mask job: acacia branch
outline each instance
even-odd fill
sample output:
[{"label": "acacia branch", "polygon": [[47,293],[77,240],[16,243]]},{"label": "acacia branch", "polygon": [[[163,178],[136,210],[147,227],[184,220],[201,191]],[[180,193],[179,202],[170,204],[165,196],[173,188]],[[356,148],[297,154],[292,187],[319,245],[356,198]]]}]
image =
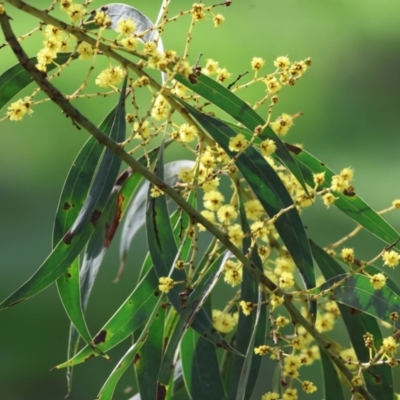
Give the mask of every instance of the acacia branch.
[{"label": "acacia branch", "polygon": [[[270,291],[285,298],[283,304],[292,317],[292,322],[301,324],[313,337],[321,348],[324,349],[334,363],[350,383],[354,391],[358,392],[368,400],[374,400],[373,396],[362,386],[353,386],[351,381],[353,374],[346,366],[342,358],[332,351],[330,344],[298,310],[291,301],[291,295],[282,290],[253,265],[243,252],[230,242],[228,236],[205,218],[194,208],[183,199],[175,190],[138,162],[125,151],[118,144],[103,133],[68,101],[62,93],[47,80],[45,74],[37,69],[24,51],[12,30],[7,13],[2,13],[0,17],[0,24],[6,39],[20,63],[41,89],[76,124],[82,127],[129,166],[152,184],[160,189],[168,196],[184,211],[189,215],[194,223],[200,223],[230,251],[244,266],[248,268],[257,281]],[[4,0],[28,13],[33,9],[38,18],[44,17],[43,21],[47,22],[66,30],[77,37],[90,43],[95,40],[83,33],[77,28],[66,24],[49,16],[47,13],[34,8],[19,0]],[[130,64],[130,68],[142,76],[146,74],[135,64],[127,60],[111,50],[106,50],[124,65]],[[188,112],[180,106],[184,115]]]}]

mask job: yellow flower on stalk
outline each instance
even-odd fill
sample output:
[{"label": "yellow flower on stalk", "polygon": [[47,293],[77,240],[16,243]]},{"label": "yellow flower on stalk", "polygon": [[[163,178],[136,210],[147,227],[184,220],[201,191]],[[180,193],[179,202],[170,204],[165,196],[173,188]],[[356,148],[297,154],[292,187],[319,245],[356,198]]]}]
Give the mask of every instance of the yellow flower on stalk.
[{"label": "yellow flower on stalk", "polygon": [[238,247],[242,245],[242,241],[244,237],[244,234],[242,229],[240,225],[239,224],[235,224],[228,227],[228,235],[229,239],[234,245]]},{"label": "yellow flower on stalk", "polygon": [[212,309],[212,321],[214,328],[218,331],[222,333],[228,333],[233,330],[237,323],[238,319],[238,314],[236,313],[232,314],[228,313],[225,313],[219,310],[214,309],[213,311]]},{"label": "yellow flower on stalk", "polygon": [[284,289],[289,289],[295,284],[293,274],[289,272],[284,272],[280,275],[279,280],[279,286]]},{"label": "yellow flower on stalk", "polygon": [[237,218],[238,214],[235,208],[231,205],[223,205],[218,209],[217,214],[218,220],[223,224],[228,224]]},{"label": "yellow flower on stalk", "polygon": [[290,63],[290,59],[286,56],[279,56],[274,62],[274,64],[277,68],[286,69],[289,67]]},{"label": "yellow flower on stalk", "polygon": [[277,118],[278,119],[270,124],[271,128],[275,131],[275,133],[279,135],[284,136],[288,133],[289,129],[293,126],[293,117],[288,114],[282,114],[281,116]]},{"label": "yellow flower on stalk", "polygon": [[229,149],[233,152],[238,152],[244,149],[247,145],[247,140],[243,134],[239,133],[234,137],[231,138],[229,142]]},{"label": "yellow flower on stalk", "polygon": [[245,316],[249,316],[254,307],[254,304],[251,302],[247,302],[243,300],[239,302],[240,308],[241,306],[242,311]]},{"label": "yellow flower on stalk", "polygon": [[279,396],[280,397],[278,393],[274,392],[267,392],[267,393],[263,395],[261,400],[279,400]]},{"label": "yellow flower on stalk", "polygon": [[219,27],[223,23],[225,19],[223,15],[219,14],[218,14],[213,17],[214,28],[215,27]]},{"label": "yellow flower on stalk", "polygon": [[137,29],[137,25],[135,23],[132,19],[128,18],[128,19],[119,21],[117,26],[116,31],[125,35],[128,36],[132,35],[136,30]]},{"label": "yellow flower on stalk", "polygon": [[228,284],[234,287],[241,283],[242,281],[243,272],[243,268],[242,264],[238,262],[234,262],[233,260],[227,260],[227,261],[224,266],[224,281]]},{"label": "yellow flower on stalk", "polygon": [[383,288],[386,284],[386,280],[387,278],[381,273],[379,273],[372,276],[371,275],[370,281],[374,288],[374,289],[379,290]]},{"label": "yellow flower on stalk", "polygon": [[86,42],[82,42],[78,45],[77,50],[77,52],[80,54],[79,59],[82,60],[86,60],[93,56],[94,52],[94,50],[92,46],[88,43]]},{"label": "yellow flower on stalk", "polygon": [[302,382],[302,389],[308,394],[310,394],[316,391],[317,391],[317,387],[315,386],[313,382],[306,380]]},{"label": "yellow flower on stalk", "polygon": [[385,251],[382,256],[383,262],[384,260],[384,265],[386,265],[393,268],[397,266],[399,264],[400,258],[400,254],[395,251],[391,250],[392,251]]},{"label": "yellow flower on stalk", "polygon": [[270,346],[266,345],[262,345],[255,348],[254,349],[254,353],[261,356],[265,355],[272,351],[274,349]]},{"label": "yellow flower on stalk", "polygon": [[23,98],[25,99],[20,99],[15,102],[11,103],[7,110],[7,117],[12,121],[20,121],[27,114],[29,115],[33,113],[33,111],[31,107],[32,105],[32,100],[28,97]]},{"label": "yellow flower on stalk", "polygon": [[254,57],[251,62],[251,66],[253,70],[257,71],[261,69],[264,66],[265,62],[262,58],[258,57]]},{"label": "yellow flower on stalk", "polygon": [[217,75],[216,79],[219,83],[223,83],[224,82],[228,79],[229,79],[231,75],[226,68],[218,68],[217,71]]},{"label": "yellow flower on stalk", "polygon": [[353,263],[355,259],[355,256],[354,249],[350,248],[343,248],[341,251],[341,256],[344,261],[349,263]]},{"label": "yellow flower on stalk", "polygon": [[211,75],[216,74],[219,67],[218,64],[218,62],[213,60],[214,59],[207,59],[207,62],[205,66],[202,70],[202,72],[206,75]]},{"label": "yellow flower on stalk", "polygon": [[174,281],[172,278],[166,277],[160,277],[159,279],[159,283],[158,287],[160,291],[164,293],[168,293],[173,287],[174,285]]},{"label": "yellow flower on stalk", "polygon": [[81,4],[71,4],[66,10],[67,13],[72,22],[78,22],[82,20],[86,14],[86,8]]},{"label": "yellow flower on stalk", "polygon": [[264,157],[269,156],[275,152],[277,148],[276,144],[275,144],[274,140],[270,139],[265,139],[260,145],[261,153]]},{"label": "yellow flower on stalk", "polygon": [[107,27],[111,25],[111,21],[109,16],[103,11],[97,11],[94,17],[94,22],[95,24],[100,26]]},{"label": "yellow flower on stalk", "polygon": [[103,87],[115,86],[119,84],[122,80],[125,75],[125,71],[119,66],[112,66],[102,71],[97,77],[95,81],[96,85]]},{"label": "yellow flower on stalk", "polygon": [[205,208],[211,211],[216,211],[221,207],[224,200],[224,197],[221,192],[214,190],[212,190],[205,193],[203,197],[203,203]]}]

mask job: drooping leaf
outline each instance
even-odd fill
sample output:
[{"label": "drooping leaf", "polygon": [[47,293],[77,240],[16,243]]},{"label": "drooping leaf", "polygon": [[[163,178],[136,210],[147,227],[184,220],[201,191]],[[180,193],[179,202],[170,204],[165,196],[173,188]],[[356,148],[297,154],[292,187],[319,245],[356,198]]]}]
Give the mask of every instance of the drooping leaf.
[{"label": "drooping leaf", "polygon": [[[226,398],[219,368],[216,350],[215,346],[210,342],[201,337],[195,330],[189,329],[183,337],[180,348],[180,353],[182,365],[182,369],[186,388],[189,395],[192,400],[201,400],[205,399],[214,400],[221,400]],[[211,305],[210,301],[205,301],[205,307],[210,316],[211,313]]]},{"label": "drooping leaf", "polygon": [[[260,126],[264,126],[265,122],[250,106],[229,90],[211,78],[201,73],[199,76],[194,76],[189,80],[180,75],[175,75],[176,80],[220,108],[236,120],[241,123],[253,133],[256,127]],[[277,147],[276,153],[279,158],[281,163],[285,165],[289,169],[307,193],[307,188],[301,173],[297,165],[289,153],[280,139],[269,126],[263,132],[263,134],[274,141]]]},{"label": "drooping leaf", "polygon": [[[271,218],[283,209],[294,204],[287,190],[277,174],[269,164],[253,147],[249,147],[238,156],[231,152],[229,148],[229,139],[237,135],[229,126],[217,119],[202,113],[185,103],[183,104],[188,110],[204,128],[224,150],[231,158],[235,157],[235,163],[238,168],[256,195],[263,207]],[[275,226],[279,234],[282,239],[300,272],[307,288],[311,288],[315,286],[315,277],[310,248],[304,226],[298,214],[297,210],[294,208],[284,213],[275,221]]]},{"label": "drooping leaf", "polygon": [[[356,193],[352,192],[339,193],[335,192],[336,199],[334,203],[336,207],[373,234],[388,244],[396,243],[395,247],[400,250],[400,245],[397,241],[400,235],[394,228],[360,198]],[[312,173],[316,173],[325,172],[325,183],[320,187],[329,187],[333,176],[335,175],[333,171],[328,168],[324,163],[318,160],[305,150],[292,145],[286,144],[300,168],[307,183],[312,186]]]},{"label": "drooping leaf", "polygon": [[[400,235],[396,230],[367,204],[355,193],[334,193],[337,198],[333,205],[343,212],[373,234],[388,244],[395,244],[400,251],[400,243],[396,243],[397,240]],[[313,173],[325,172],[325,183],[321,185],[321,188],[329,188],[331,180],[335,173],[322,162],[303,149],[285,142],[285,145],[291,153],[293,158],[297,163],[301,171],[307,185],[311,187],[315,185],[313,181]],[[242,134],[249,140],[253,138],[253,133],[246,128],[240,127],[225,120],[224,123]],[[254,143],[259,144],[268,137],[262,134],[254,139]],[[278,161],[280,160],[273,154],[272,157]]]},{"label": "drooping leaf", "polygon": [[[248,342],[248,346],[246,350],[245,358],[242,367],[238,385],[237,386],[237,390],[235,394],[235,400],[250,399],[253,391],[260,366],[260,362],[259,357],[254,357],[254,349],[257,338],[259,344],[262,343],[263,335],[260,334],[259,324],[260,322],[260,317],[265,314],[263,310],[261,290],[259,290],[258,295],[257,307],[255,316],[254,329]],[[265,328],[265,316],[264,319],[264,324],[261,328]],[[252,372],[256,372],[256,376],[252,376]],[[260,333],[263,333],[262,329]],[[233,396],[228,398],[233,398]]]},{"label": "drooping leaf", "polygon": [[[121,265],[125,264],[130,246],[133,239],[136,234],[145,223],[146,203],[149,185],[149,183],[145,182],[138,191],[129,207],[123,226],[122,230],[120,246],[120,253]],[[186,160],[181,160],[168,163],[165,166],[165,181],[169,186],[173,186],[178,180],[178,174],[181,168],[192,168],[194,164],[194,161]]]},{"label": "drooping leaf", "polygon": [[[165,196],[153,197],[149,193],[148,197],[146,219],[146,229],[148,246],[156,272],[159,277],[166,277],[170,276],[174,281],[185,281],[186,275],[184,271],[175,268],[175,264],[178,251],[170,221],[170,219]],[[205,314],[204,310],[200,310],[192,322],[192,327],[200,333],[204,337],[216,344],[217,346],[230,349],[229,345],[226,342],[215,330],[209,317]],[[180,295],[182,288],[176,286],[168,292],[168,299],[180,315],[186,310],[182,310],[182,299]],[[163,166],[163,150],[161,146],[154,172],[162,181],[164,177]],[[168,380],[162,383],[167,384]]]},{"label": "drooping leaf", "polygon": [[[382,334],[376,319],[372,316],[365,313],[356,311],[353,307],[339,303],[338,306],[349,335],[353,347],[359,360],[363,362],[368,362],[370,357],[368,349],[362,336],[367,332],[371,333],[374,338],[376,348],[379,348],[383,339]],[[376,398],[393,398],[394,394],[393,389],[393,379],[391,367],[383,363],[383,365],[373,366],[363,373],[368,391]],[[344,269],[329,255],[312,241],[310,242],[313,255],[321,271],[326,279],[334,279],[338,276],[343,275]]]},{"label": "drooping leaf", "polygon": [[[154,320],[156,321],[158,328],[163,321],[164,312],[160,311],[161,301],[163,300],[163,296],[159,296],[158,301],[152,312],[148,318],[145,326],[141,334],[130,348],[118,363],[103,385],[96,399],[101,400],[112,400],[116,386],[119,380],[125,372],[133,363],[138,361],[138,353],[145,343],[149,336]],[[161,322],[157,320],[161,318]],[[141,398],[144,400],[145,397]]]},{"label": "drooping leaf", "polygon": [[331,360],[324,350],[320,348],[321,361],[323,372],[323,398],[326,400],[345,400],[341,387],[342,385],[339,379],[338,374]]},{"label": "drooping leaf", "polygon": [[[124,302],[110,319],[99,331],[93,339],[94,344],[102,351],[106,352],[121,342],[139,328],[149,319],[157,304],[160,296],[158,288],[158,279],[155,273],[154,269],[150,269],[128,298]],[[55,367],[59,369],[79,364],[89,359],[98,355],[91,347],[86,346],[77,354],[71,359]]]},{"label": "drooping leaf", "polygon": [[[210,313],[206,313],[204,308],[202,308],[221,275],[224,264],[224,255],[220,254],[210,266],[196,286],[188,295],[180,313],[180,318],[168,342],[160,368],[159,375],[159,381],[161,385],[165,386],[168,382],[174,366],[174,358],[183,336],[190,326],[194,327],[194,323],[200,311],[209,318]],[[211,340],[206,334],[200,335],[206,340]],[[224,349],[230,349],[225,343]],[[239,356],[242,354],[236,352]]]},{"label": "drooping leaf", "polygon": [[[258,284],[249,270],[246,267],[243,271],[243,278],[241,286],[241,299],[258,307],[247,316],[242,312],[239,313],[239,318],[235,338],[235,346],[240,353],[245,354],[245,358],[234,355],[228,394],[228,399],[250,399],[257,380],[261,363],[261,357],[256,357],[253,359],[254,347],[264,344],[264,339],[266,335],[266,307],[259,304],[261,297],[259,291]],[[245,213],[242,197],[240,195],[240,217],[242,230],[245,234],[250,232],[250,228]],[[255,245],[252,250],[251,257],[252,264],[260,271],[263,271],[262,263]],[[251,248],[251,240],[250,235],[246,235],[243,240],[242,248],[247,249]]]},{"label": "drooping leaf", "polygon": [[[379,290],[375,290],[372,285],[369,277],[359,274],[345,273],[330,279],[320,286],[310,291],[313,294],[318,294],[324,292],[324,295],[330,299],[349,306],[353,308],[361,311],[387,322],[391,322],[390,315],[393,311],[400,314],[400,299],[389,287],[384,287]],[[332,290],[331,287],[342,281],[344,282]],[[400,326],[399,320],[396,324],[398,329]]]},{"label": "drooping leaf", "polygon": [[[86,198],[98,163],[104,149],[98,143],[94,137],[90,137],[76,157],[71,167],[64,184],[57,209],[55,219],[53,234],[53,247],[57,244],[72,225],[83,206]],[[72,324],[70,331],[69,346],[68,358],[72,357],[77,348],[79,338],[77,333],[89,344],[91,340],[91,336],[86,325],[82,310],[80,291],[80,261],[78,257],[57,280],[57,286],[60,298]],[[108,115],[100,125],[99,128],[105,135],[110,133],[113,120],[115,117],[116,107]],[[70,370],[68,377],[70,386],[72,372]]]},{"label": "drooping leaf", "polygon": [[[3,73],[0,77],[0,110],[23,89],[34,81],[29,74],[22,65],[18,63]],[[71,56],[71,53],[61,53],[56,57],[55,62],[59,65],[61,65],[68,61]],[[58,66],[54,63],[47,66],[47,72],[49,72]],[[37,64],[37,60],[35,56],[29,59],[33,64]]]},{"label": "drooping leaf", "polygon": [[[95,229],[97,220],[100,216],[115,182],[121,162],[119,158],[113,154],[110,150],[106,149],[98,171],[88,194],[86,201],[72,225],[65,234],[49,256],[31,278],[5,300],[0,305],[0,309],[12,306],[38,293],[43,290],[57,279],[72,264]],[[123,85],[120,100],[111,129],[110,137],[116,141],[121,142],[125,136],[125,93],[127,78],[125,78]]]},{"label": "drooping leaf", "polygon": [[[167,394],[165,400],[173,400],[174,392],[178,392],[180,389],[184,387],[184,383],[183,378],[181,364],[180,360],[178,360],[178,361],[175,368],[174,376],[169,385],[169,389]],[[139,392],[132,397],[128,400],[141,400],[141,397]]]},{"label": "drooping leaf", "polygon": [[134,364],[138,384],[141,397],[141,400],[154,400],[157,392],[158,370],[161,363],[164,344],[164,334],[165,312],[165,308],[159,307],[158,311],[155,317],[154,321],[149,329],[144,343],[140,349],[136,354]]}]

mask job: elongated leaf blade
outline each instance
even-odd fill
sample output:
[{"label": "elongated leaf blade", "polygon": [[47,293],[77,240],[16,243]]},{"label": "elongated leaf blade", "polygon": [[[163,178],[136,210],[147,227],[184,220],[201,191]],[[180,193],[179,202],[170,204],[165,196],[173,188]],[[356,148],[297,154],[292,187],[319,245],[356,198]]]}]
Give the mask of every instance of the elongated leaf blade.
[{"label": "elongated leaf blade", "polygon": [[[265,122],[250,106],[229,90],[214,80],[203,74],[201,74],[190,81],[181,75],[176,75],[175,79],[218,107],[246,127],[253,133],[256,127],[260,126],[264,126]],[[280,139],[269,126],[263,132],[263,134],[274,141],[277,147],[276,153],[281,163],[285,165],[293,174],[307,193],[307,188],[300,170]]]},{"label": "elongated leaf blade", "polygon": [[[149,183],[145,182],[138,191],[129,207],[123,226],[120,245],[120,251],[121,265],[126,262],[128,252],[132,241],[135,235],[145,223],[146,207],[146,203],[149,185]],[[181,168],[192,168],[194,164],[194,161],[186,160],[181,160],[168,163],[165,166],[165,182],[170,186],[174,186],[179,179],[178,174]]]},{"label": "elongated leaf blade", "polygon": [[[334,203],[336,207],[373,234],[388,244],[392,244],[396,242],[400,235],[397,231],[357,195],[353,192],[349,193],[339,193],[335,192],[336,199]],[[335,174],[325,164],[318,160],[305,150],[292,145],[286,144],[288,148],[297,162],[305,178],[306,182],[311,186],[313,182],[312,173],[316,173],[325,172],[325,183],[320,187],[329,187],[332,178]],[[400,243],[396,243],[396,247],[400,250]]]},{"label": "elongated leaf blade", "polygon": [[[160,327],[160,323],[164,321],[164,311],[160,311],[160,307],[163,296],[160,296],[156,305],[148,319],[146,324],[139,338],[124,355],[105,382],[97,397],[98,400],[112,400],[117,383],[124,373],[132,364],[132,362],[138,362],[138,353],[144,345],[150,334],[155,319],[157,327]],[[140,398],[144,400],[144,396]],[[156,320],[161,319],[161,322]],[[153,393],[153,398],[155,397]]]},{"label": "elongated leaf blade", "polygon": [[[216,400],[221,400],[226,398],[219,368],[216,350],[215,346],[192,329],[189,329],[185,334],[181,342],[180,351],[182,365],[182,369],[186,388],[192,400],[201,400],[205,399]],[[211,312],[211,303],[207,300],[205,307],[210,314]]]},{"label": "elongated leaf blade", "polygon": [[[42,265],[27,282],[0,304],[0,309],[12,306],[38,293],[43,290],[57,279],[72,263],[76,258],[91,235],[96,226],[97,221],[107,200],[116,179],[121,162],[111,151],[106,150],[98,171],[85,203],[72,226],[57,245],[49,256]],[[125,92],[127,79],[125,78],[119,104],[113,124],[111,128],[110,137],[118,142],[122,141],[125,136]]]},{"label": "elongated leaf blade", "polygon": [[[330,279],[319,287],[311,291],[314,294],[325,292],[330,299],[349,306],[387,322],[390,322],[390,313],[395,312],[400,313],[400,299],[389,287],[384,287],[379,290],[375,290],[372,285],[369,277],[359,274],[346,273]],[[330,289],[334,284],[345,279],[346,280],[335,289]],[[400,320],[396,324],[398,329],[400,326]]]},{"label": "elongated leaf blade", "polygon": [[[157,392],[158,372],[161,363],[164,344],[164,334],[165,312],[165,308],[160,307],[157,312],[155,319],[150,328],[146,336],[146,340],[136,355],[134,365],[141,398],[141,400],[154,400]],[[140,335],[135,335],[135,337]]]},{"label": "elongated leaf blade", "polygon": [[[369,352],[365,345],[363,335],[367,332],[371,333],[374,337],[375,345],[378,349],[383,339],[382,334],[376,319],[372,316],[365,313],[356,312],[356,311],[343,304],[338,304],[342,316],[358,359],[364,362],[368,362],[370,357]],[[393,398],[394,394],[393,389],[393,378],[390,366],[385,364],[372,367],[363,374],[368,391],[376,398]],[[343,268],[330,256],[322,249],[314,243],[310,241],[313,256],[326,279],[334,279],[344,273]],[[325,369],[327,366],[323,364]]]},{"label": "elongated leaf blade", "polygon": [[[152,197],[149,192],[147,205],[146,224],[147,239],[149,249],[157,275],[161,277],[171,276],[174,281],[186,281],[186,275],[184,271],[174,268],[178,251],[170,221],[170,219],[165,196]],[[231,349],[226,342],[215,330],[209,317],[201,309],[192,323],[192,327],[197,330],[200,334],[220,347]],[[180,315],[183,313],[180,293],[182,289],[174,287],[167,295],[170,302]],[[154,172],[162,181],[164,177],[163,164],[163,149],[160,148],[159,158],[158,158]],[[167,384],[168,380],[162,383]]]},{"label": "elongated leaf blade", "polygon": [[[82,208],[88,193],[99,160],[104,149],[100,146],[95,138],[91,136],[85,144],[74,161],[71,167],[63,187],[56,213],[53,234],[53,247],[57,244],[72,225]],[[90,343],[91,336],[86,325],[82,310],[80,291],[80,276],[79,278],[80,264],[77,258],[57,280],[57,286],[60,298],[69,317],[73,326],[70,331],[70,350],[76,348],[76,331],[84,339],[86,343]],[[99,128],[105,135],[110,133],[116,109],[114,108],[100,125]]]},{"label": "elongated leaf blade", "polygon": [[[234,356],[228,395],[228,399],[243,398],[246,400],[251,398],[252,392],[255,386],[261,364],[261,357],[257,357],[253,358],[254,348],[264,343],[264,339],[266,335],[266,307],[260,305],[247,316],[240,312],[238,324],[235,339],[235,346],[245,357]],[[259,303],[260,297],[257,281],[246,267],[243,271],[243,278],[241,286],[241,299],[254,305]],[[243,200],[240,196],[240,216],[242,229],[245,234],[250,232],[250,228],[246,216],[243,204]],[[252,263],[259,271],[263,271],[262,263],[257,250],[257,245],[252,250],[251,259]],[[242,248],[247,249],[251,248],[251,242],[250,235],[246,235],[243,240]]]},{"label": "elongated leaf blade", "polygon": [[[223,266],[223,254],[221,254],[204,274],[186,301],[184,308],[180,314],[180,318],[168,342],[168,345],[165,351],[159,373],[159,381],[162,387],[163,386],[167,385],[173,370],[175,354],[183,336],[190,326],[194,327],[193,322],[198,318],[198,314],[200,311],[209,317],[210,313],[206,314],[205,309],[201,307],[206,301],[219,278],[222,272]],[[206,334],[202,334],[203,339],[211,340]],[[232,350],[225,343],[223,348]],[[236,352],[237,355],[241,356],[241,353]]]},{"label": "elongated leaf blade", "polygon": [[331,360],[324,350],[320,349],[321,360],[323,372],[323,388],[324,392],[323,397],[326,400],[345,400],[341,387],[342,385],[339,379],[338,374]]},{"label": "elongated leaf blade", "polygon": [[[238,168],[252,189],[266,211],[271,218],[284,208],[291,206],[293,202],[284,185],[275,171],[254,148],[249,147],[237,157],[235,162]],[[307,288],[315,287],[315,277],[310,248],[304,226],[298,214],[297,210],[294,208],[285,213],[275,222],[275,226],[300,272]],[[232,159],[236,155],[229,150],[229,139],[237,135],[229,126],[217,119],[202,113],[185,103],[185,106],[204,128],[217,142]]]},{"label": "elongated leaf blade", "polygon": [[[94,344],[102,351],[106,352],[118,344],[125,339],[146,322],[150,317],[159,300],[160,294],[158,287],[158,279],[153,268],[148,271],[148,272],[132,293],[104,326],[100,330],[93,339]],[[77,354],[71,359],[55,367],[57,369],[63,368],[76,365],[99,355],[91,347],[86,346]]]},{"label": "elongated leaf blade", "polygon": [[[263,315],[262,310],[262,297],[261,292],[259,289],[258,297],[256,315],[253,331],[249,339],[246,353],[244,361],[242,367],[239,382],[237,386],[237,390],[235,396],[235,400],[242,400],[245,398],[250,399],[251,397],[252,390],[256,381],[256,377],[252,377],[251,374],[252,370],[258,372],[260,366],[260,362],[259,358],[254,358],[254,349],[257,335],[259,342],[263,338],[258,332],[258,328],[260,320],[261,315]],[[250,382],[249,383],[249,378],[252,378]],[[253,366],[253,359],[255,364]],[[228,397],[233,399],[233,397]]]}]

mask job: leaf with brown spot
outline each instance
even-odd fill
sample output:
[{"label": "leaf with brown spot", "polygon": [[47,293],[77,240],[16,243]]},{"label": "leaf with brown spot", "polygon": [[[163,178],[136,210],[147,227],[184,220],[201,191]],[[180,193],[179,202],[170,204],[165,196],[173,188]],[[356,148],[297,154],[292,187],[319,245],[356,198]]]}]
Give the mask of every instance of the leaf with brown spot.
[{"label": "leaf with brown spot", "polygon": [[[121,342],[148,321],[153,312],[157,309],[157,303],[162,302],[163,296],[154,297],[154,290],[158,284],[158,279],[153,269],[150,269],[143,279],[139,282],[135,289],[105,325],[101,328],[99,332],[106,330],[107,334],[104,342],[98,344],[99,350],[106,352]],[[90,355],[98,356],[98,353],[89,346],[86,346],[72,358],[54,368],[60,369],[73,366],[81,363]]]},{"label": "leaf with brown spot", "polygon": [[104,343],[106,339],[107,333],[107,331],[105,330],[101,330],[95,337],[93,340],[94,344]]}]

